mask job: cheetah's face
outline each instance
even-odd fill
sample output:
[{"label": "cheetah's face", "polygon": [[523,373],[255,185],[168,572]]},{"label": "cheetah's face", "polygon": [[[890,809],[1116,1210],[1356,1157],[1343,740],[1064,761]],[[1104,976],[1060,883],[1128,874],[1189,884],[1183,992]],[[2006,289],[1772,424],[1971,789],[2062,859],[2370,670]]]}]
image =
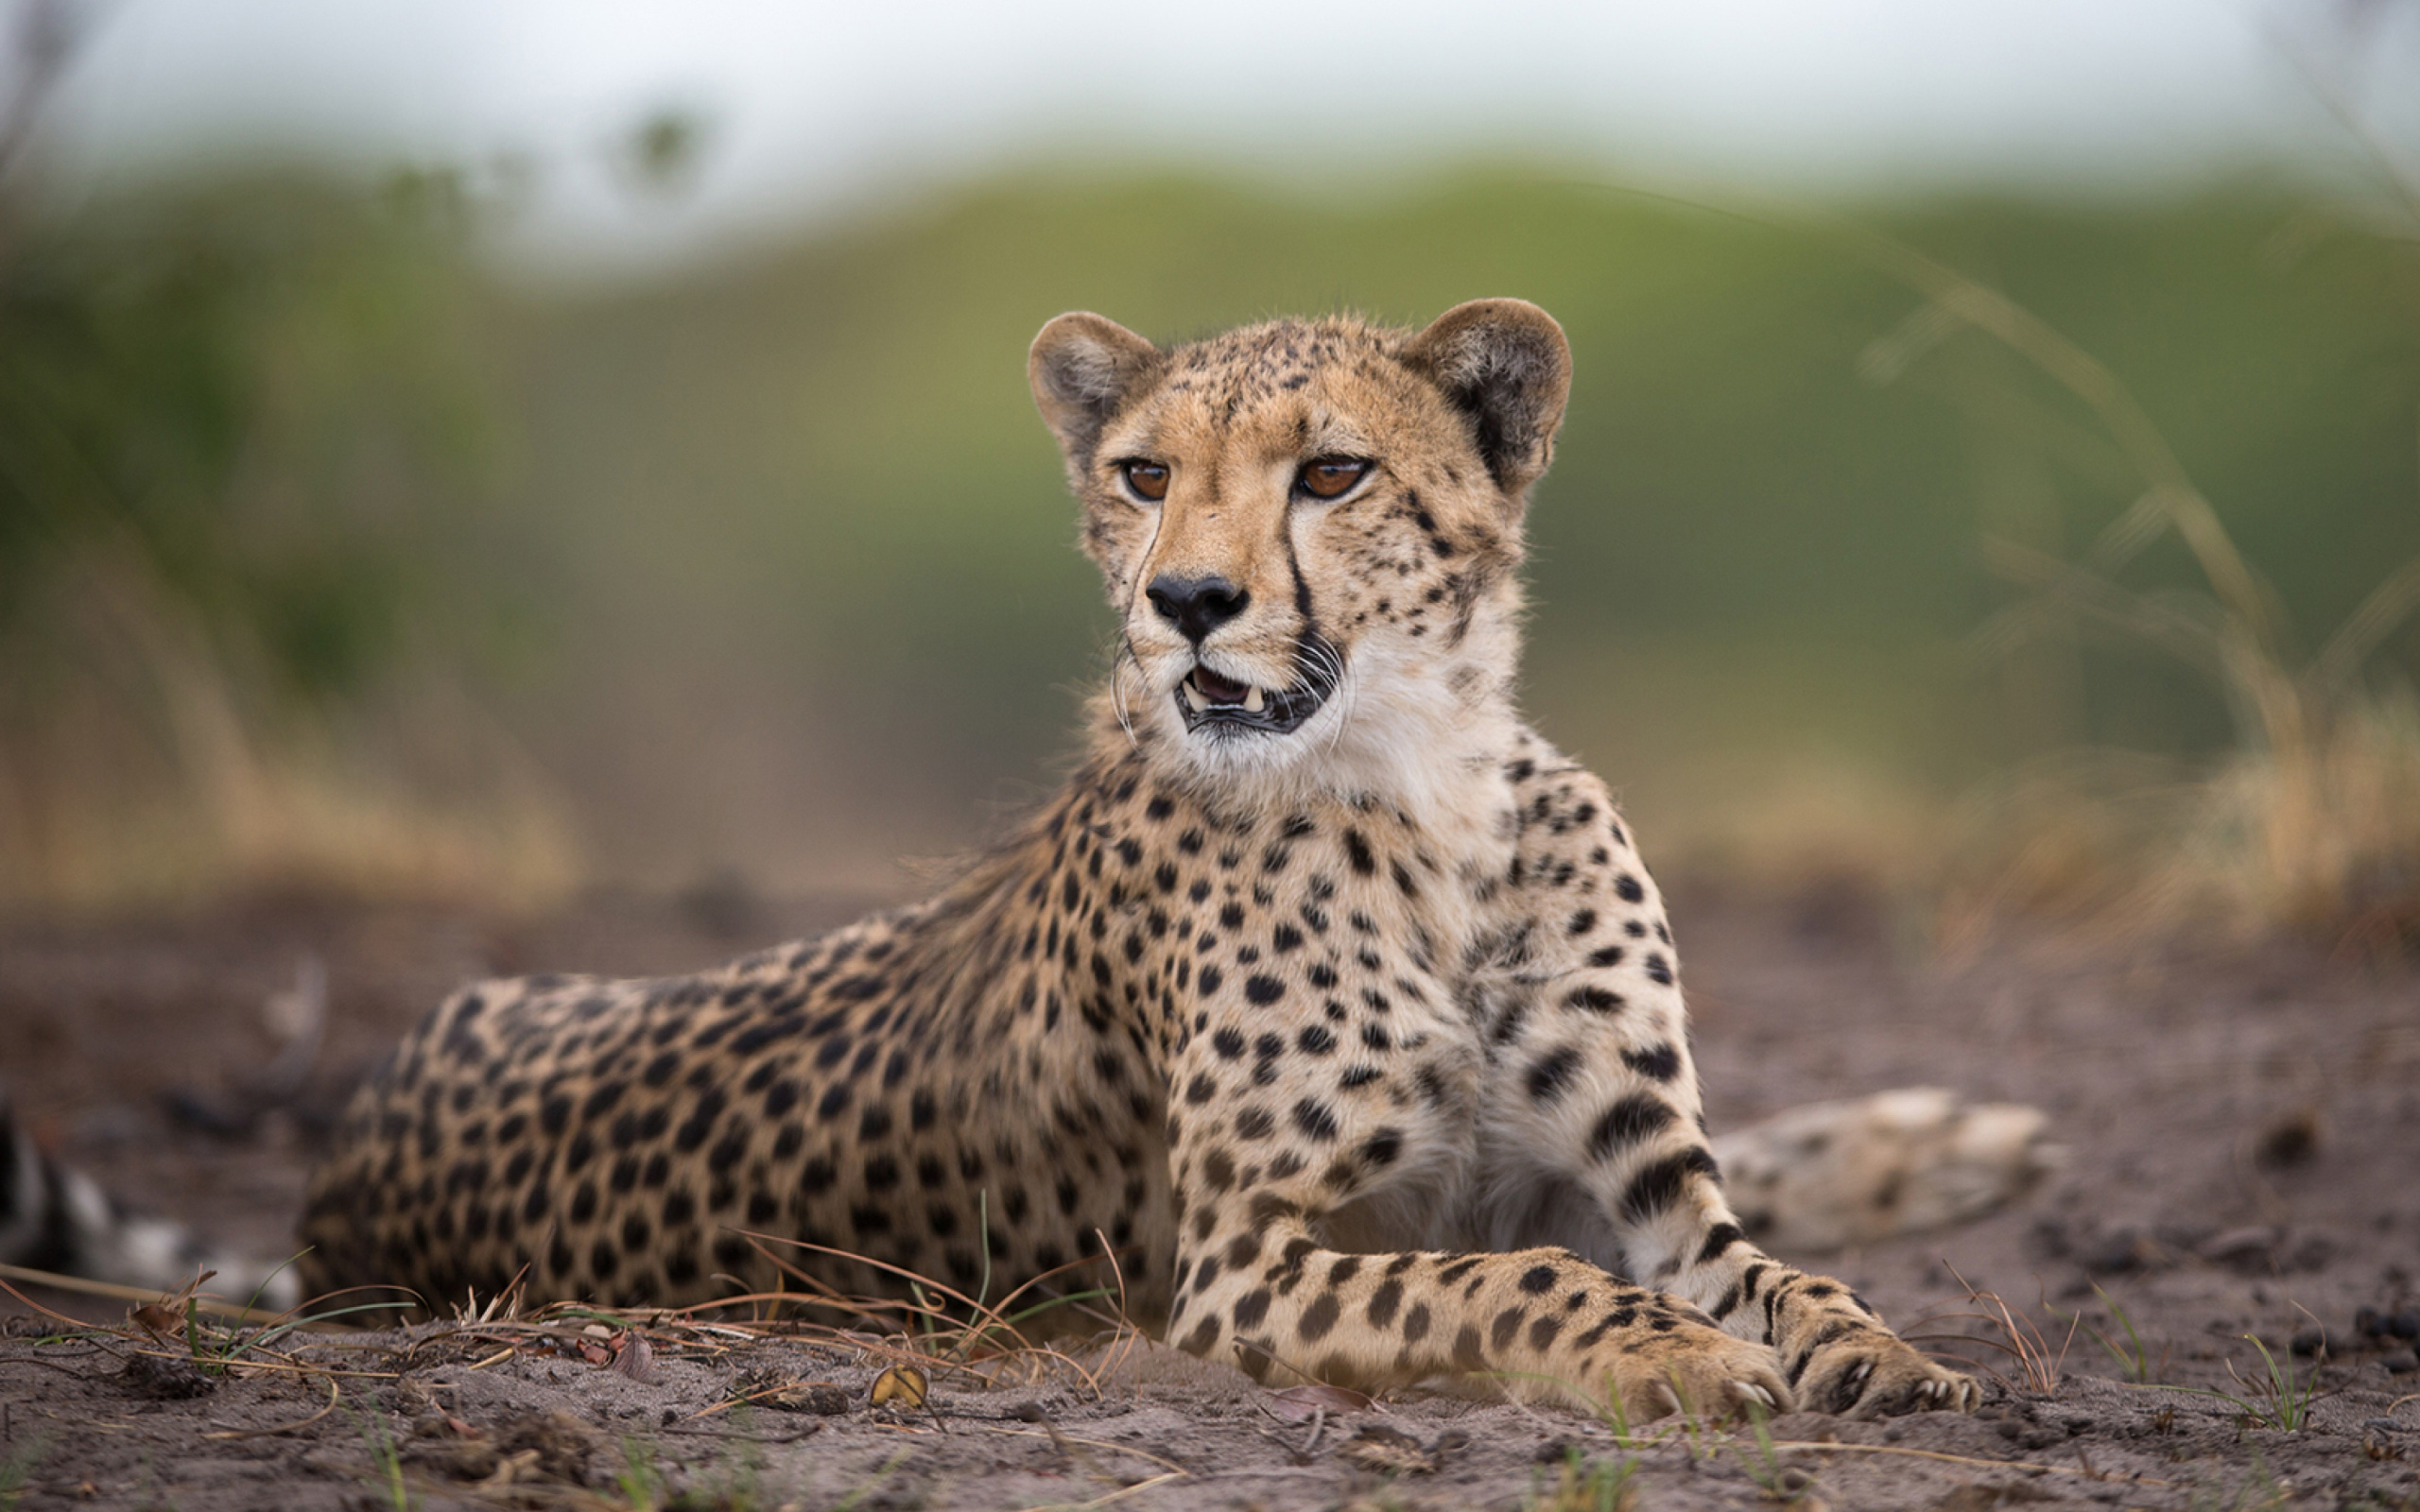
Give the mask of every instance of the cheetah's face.
[{"label": "cheetah's face", "polygon": [[1513,300],[1463,304],[1418,333],[1374,329],[1355,320],[1278,321],[1166,351],[1097,315],[1064,315],[1043,329],[1029,361],[1036,400],[1060,439],[1084,516],[1084,547],[1102,569],[1125,635],[1117,685],[1129,725],[1208,773],[1291,765],[1349,746],[1352,733],[1403,739],[1405,716],[1435,723],[1510,675],[1461,672],[1461,664],[1511,658],[1496,639],[1510,635],[1526,488],[1545,470],[1568,384],[1568,352],[1559,328],[1542,310]]}]

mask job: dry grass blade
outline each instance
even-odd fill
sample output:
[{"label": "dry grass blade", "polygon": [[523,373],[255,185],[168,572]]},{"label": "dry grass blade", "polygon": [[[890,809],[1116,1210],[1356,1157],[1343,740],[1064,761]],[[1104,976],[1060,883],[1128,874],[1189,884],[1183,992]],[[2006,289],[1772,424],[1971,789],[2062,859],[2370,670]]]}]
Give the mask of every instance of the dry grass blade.
[{"label": "dry grass blade", "polygon": [[1979,1317],[2001,1330],[2005,1342],[1979,1338],[1972,1341],[2002,1349],[2016,1361],[2027,1387],[2046,1397],[2056,1393],[2065,1361],[2079,1328],[2073,1321],[2055,1353],[2039,1329],[2013,1312],[1996,1293],[1977,1289],[1945,1260],[1945,1264],[1969,1299],[1987,1310]]},{"label": "dry grass blade", "polygon": [[[783,1292],[745,1294],[721,1300],[717,1306],[761,1302],[828,1309],[892,1331],[918,1343],[899,1346],[880,1337],[850,1336],[844,1341],[852,1348],[936,1372],[956,1371],[991,1384],[996,1375],[973,1368],[975,1359],[1063,1366],[1080,1380],[1086,1391],[1097,1398],[1102,1389],[1097,1373],[1064,1352],[1031,1340],[1015,1327],[1018,1315],[1007,1311],[1013,1300],[1053,1277],[1094,1263],[1091,1258],[1080,1259],[1039,1275],[991,1307],[904,1267],[802,1241],[738,1231],[783,1273],[815,1289],[811,1294]],[[768,1243],[786,1245],[857,1262],[908,1281],[912,1295],[907,1298],[850,1297],[765,1246]],[[913,1295],[919,1286],[967,1308],[970,1316],[962,1323]],[[828,1332],[838,1342],[839,1332],[810,1323],[800,1326],[803,1332]],[[1003,1349],[994,1341],[995,1334],[1011,1341]],[[920,1340],[912,1329],[920,1323],[925,1330]],[[1056,1297],[1049,1306],[1069,1300]]]},{"label": "dry grass blade", "polygon": [[[0,1286],[9,1280],[49,1289],[150,1306],[172,1300],[180,1309],[188,1298],[182,1294],[171,1300],[157,1290],[122,1285],[15,1265],[0,1264]],[[211,1315],[247,1323],[274,1323],[288,1317],[289,1314],[239,1306],[198,1292],[189,1297],[195,1307]],[[73,1323],[79,1328],[93,1326],[41,1308],[9,1286],[9,1294],[50,1317]]]},{"label": "dry grass blade", "polygon": [[[2420,714],[2407,694],[2365,690],[2359,669],[2420,603],[2420,559],[2405,564],[2380,583],[2307,664],[2289,662],[2284,613],[2147,413],[2110,369],[2014,301],[1876,232],[1835,219],[1830,229],[1862,256],[1923,295],[1926,304],[1866,353],[1866,375],[1887,383],[1964,325],[1993,335],[2085,404],[2127,460],[2142,490],[2076,564],[2003,541],[1985,543],[1991,567],[2038,595],[1995,617],[1979,644],[2003,655],[2072,615],[2173,656],[2207,679],[2225,701],[2237,731],[2233,747],[2188,780],[2174,782],[2169,822],[2129,829],[2106,821],[2135,805],[2129,794],[2075,784],[2084,766],[1999,790],[1996,827],[2015,834],[1975,849],[2007,850],[1984,864],[2000,873],[1979,888],[1952,888],[1944,931],[1971,934],[2012,897],[2053,905],[2106,933],[2133,933],[2214,918],[2256,932],[2289,926],[2343,935],[2352,928],[2402,944],[2420,937],[2420,885],[2411,863],[2420,852]],[[2151,594],[2123,587],[2113,575],[2170,530],[2199,568],[2206,592]]]}]

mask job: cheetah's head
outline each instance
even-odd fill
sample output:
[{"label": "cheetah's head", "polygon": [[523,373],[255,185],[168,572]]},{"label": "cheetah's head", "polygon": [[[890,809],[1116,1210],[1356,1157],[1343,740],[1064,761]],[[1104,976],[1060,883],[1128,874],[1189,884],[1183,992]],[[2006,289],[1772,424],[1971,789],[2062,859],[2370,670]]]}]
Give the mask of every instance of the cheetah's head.
[{"label": "cheetah's head", "polygon": [[1084,509],[1083,545],[1102,570],[1125,636],[1115,684],[1120,716],[1136,741],[1211,781],[1256,771],[1363,787],[1414,749],[1432,753],[1508,701],[1517,651],[1521,526],[1529,486],[1546,470],[1567,394],[1570,360],[1563,332],[1546,312],[1519,300],[1465,302],[1417,332],[1373,327],[1352,318],[1273,321],[1166,350],[1098,315],[1072,312],[1047,323],[1031,348],[1028,377]]}]

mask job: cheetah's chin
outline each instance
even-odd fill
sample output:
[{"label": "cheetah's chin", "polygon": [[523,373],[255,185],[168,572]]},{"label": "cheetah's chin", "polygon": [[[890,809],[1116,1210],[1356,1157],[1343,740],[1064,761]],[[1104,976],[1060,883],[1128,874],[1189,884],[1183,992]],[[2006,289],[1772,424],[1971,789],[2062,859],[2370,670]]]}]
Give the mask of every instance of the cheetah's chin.
[{"label": "cheetah's chin", "polygon": [[1323,707],[1338,684],[1338,658],[1323,641],[1306,641],[1296,661],[1305,671],[1302,681],[1288,689],[1270,690],[1229,678],[1199,662],[1174,688],[1174,701],[1188,733],[1205,730],[1218,734],[1247,731],[1289,735]]}]

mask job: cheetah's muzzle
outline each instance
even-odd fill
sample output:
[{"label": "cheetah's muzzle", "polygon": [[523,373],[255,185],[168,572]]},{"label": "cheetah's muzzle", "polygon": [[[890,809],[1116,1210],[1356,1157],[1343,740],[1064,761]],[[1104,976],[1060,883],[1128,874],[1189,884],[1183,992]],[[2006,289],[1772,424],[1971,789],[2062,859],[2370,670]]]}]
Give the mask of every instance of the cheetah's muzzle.
[{"label": "cheetah's muzzle", "polygon": [[1281,735],[1292,733],[1322,707],[1338,686],[1341,662],[1337,651],[1322,638],[1312,632],[1299,642],[1293,658],[1303,679],[1289,689],[1270,690],[1230,679],[1200,662],[1177,686],[1173,697],[1189,733],[1208,729],[1220,733],[1249,730]]}]

